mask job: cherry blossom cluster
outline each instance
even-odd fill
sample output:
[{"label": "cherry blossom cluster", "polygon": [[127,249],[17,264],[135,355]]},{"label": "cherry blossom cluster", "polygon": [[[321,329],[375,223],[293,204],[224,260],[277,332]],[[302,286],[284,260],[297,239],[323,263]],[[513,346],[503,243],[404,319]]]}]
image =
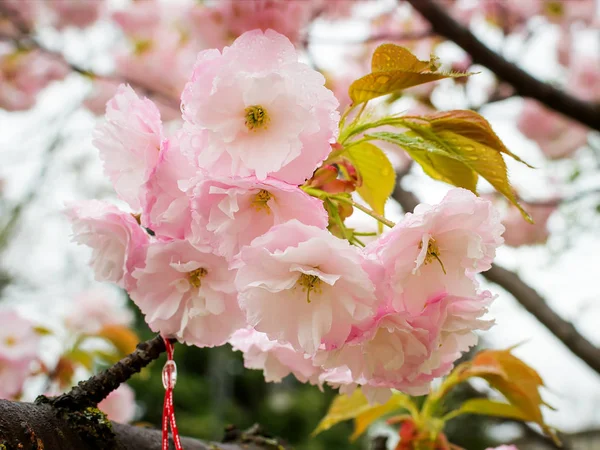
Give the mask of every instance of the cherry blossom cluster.
[{"label": "cherry blossom cluster", "polygon": [[423,205],[363,249],[331,234],[322,200],[308,195],[302,186],[327,157],[337,137],[339,117],[335,95],[324,86],[324,77],[301,62],[290,40],[273,30],[244,32],[229,48],[201,51],[181,97],[183,126],[169,135],[164,131],[158,108],[150,100],[138,97],[130,87],[122,85],[107,105],[105,121],[96,129],[94,142],[118,196],[132,208],[128,213],[109,203],[93,200],[73,205],[69,211],[76,241],[92,248],[91,264],[98,280],[113,282],[126,289],[153,331],[191,345],[210,347],[229,343],[244,354],[247,367],[263,369],[267,381],[278,381],[292,372],[299,380],[321,385],[326,382],[347,392],[360,384],[372,400],[384,400],[392,388],[415,394],[425,394],[432,379],[448,373],[456,359],[477,340],[473,330],[488,328],[492,322],[482,319],[493,296],[479,289],[475,274],[489,268],[504,229],[490,203],[461,188],[450,191],[439,205]]}]

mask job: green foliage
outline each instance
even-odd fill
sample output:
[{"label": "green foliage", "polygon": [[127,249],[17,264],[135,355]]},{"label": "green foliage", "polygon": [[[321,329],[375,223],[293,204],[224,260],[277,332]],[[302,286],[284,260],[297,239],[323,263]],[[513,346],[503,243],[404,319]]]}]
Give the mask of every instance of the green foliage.
[{"label": "green foliage", "polygon": [[355,429],[351,437],[351,441],[357,439],[360,435],[364,433],[371,424],[379,418],[399,409],[403,409],[417,413],[416,406],[410,397],[399,392],[395,392],[392,396],[389,401],[382,405],[378,404],[371,405],[360,389],[356,389],[351,395],[338,395],[332,403],[326,415],[319,423],[311,435],[315,436],[324,431],[328,430],[333,426],[339,423],[350,419],[354,419]]},{"label": "green foliage", "polygon": [[[446,440],[444,430],[448,422],[462,415],[471,414],[505,418],[527,422],[536,422],[558,445],[559,443],[552,429],[545,424],[540,407],[547,404],[542,400],[539,390],[543,383],[536,371],[514,356],[509,350],[486,350],[478,353],[473,360],[458,365],[436,391],[431,392],[419,406],[415,400],[397,391],[385,405],[370,405],[360,389],[355,390],[351,396],[339,395],[332,403],[329,410],[312,434],[318,434],[341,422],[352,419],[356,427],[351,440],[365,432],[369,425],[375,421],[394,412],[402,414],[388,418],[388,422],[396,424],[408,422],[414,425],[416,432],[411,439],[417,449],[418,445]],[[448,412],[450,392],[460,384],[473,377],[484,378],[492,388],[504,395],[508,402],[503,402],[481,398],[467,399]]]}]

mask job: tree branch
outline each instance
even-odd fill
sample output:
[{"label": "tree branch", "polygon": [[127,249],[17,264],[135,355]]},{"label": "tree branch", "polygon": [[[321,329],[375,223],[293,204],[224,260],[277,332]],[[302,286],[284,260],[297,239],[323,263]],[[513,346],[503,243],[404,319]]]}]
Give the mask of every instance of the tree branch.
[{"label": "tree branch", "polygon": [[453,41],[471,55],[473,61],[487,67],[501,79],[512,85],[519,95],[537,100],[548,107],[593,129],[600,130],[600,105],[595,105],[575,98],[556,88],[533,77],[489,48],[475,37],[468,29],[454,20],[438,5],[432,0],[407,0],[412,6],[417,11],[429,21],[435,32]]},{"label": "tree branch", "polygon": [[3,5],[0,0],[0,19],[5,18],[8,23],[13,25],[17,33],[0,33],[0,41],[13,41],[17,48],[32,50],[37,50],[54,59],[67,67],[72,71],[93,80],[101,80],[117,84],[124,83],[130,84],[133,88],[147,96],[153,98],[167,107],[177,110],[180,108],[179,99],[174,97],[168,93],[161,92],[145,84],[142,80],[138,80],[124,77],[100,75],[86,68],[71,62],[60,52],[52,50],[43,45],[39,41],[34,35],[34,31],[30,29],[21,19],[17,11],[12,8],[8,5]]},{"label": "tree branch", "polygon": [[[85,415],[70,415],[47,404],[37,404],[13,402],[0,399],[0,448],[8,450],[26,449],[39,450],[62,450],[66,449],[89,450],[161,450],[161,430],[108,422],[102,414],[92,410],[86,411]],[[276,440],[242,432],[240,439],[234,442],[223,443],[205,442],[197,439],[181,438],[184,450],[282,450],[286,448]]]},{"label": "tree branch", "polygon": [[[535,290],[526,283],[516,274],[495,264],[491,269],[481,274],[487,279],[497,284],[506,290],[530,313],[578,357],[600,375],[600,348],[595,346],[579,333],[573,324],[565,320],[552,310],[543,297]],[[415,195],[401,187],[401,176],[397,182],[395,190],[392,195],[395,200],[399,202],[406,213],[412,211],[419,202]]]},{"label": "tree branch", "polygon": [[136,350],[106,370],[94,376],[87,380],[81,382],[70,391],[55,398],[48,400],[50,404],[56,407],[74,410],[80,410],[90,406],[95,406],[126,381],[133,375],[139,372],[152,361],[157,359],[165,350],[165,343],[160,335],[150,340],[138,344]]},{"label": "tree branch", "polygon": [[487,279],[499,285],[512,294],[518,302],[571,350],[577,356],[600,375],[600,348],[595,346],[579,333],[573,324],[565,320],[553,311],[540,294],[527,284],[516,274],[494,264],[490,270],[481,274]]}]

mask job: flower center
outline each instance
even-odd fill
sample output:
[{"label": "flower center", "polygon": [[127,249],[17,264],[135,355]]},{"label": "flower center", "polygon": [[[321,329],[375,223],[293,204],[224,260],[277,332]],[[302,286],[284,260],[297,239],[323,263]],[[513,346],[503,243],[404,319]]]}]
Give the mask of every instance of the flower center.
[{"label": "flower center", "polygon": [[309,304],[311,302],[310,297],[311,290],[312,291],[318,294],[322,292],[321,283],[322,285],[322,280],[318,276],[314,275],[302,274],[296,283],[302,287],[302,291],[306,291],[306,299]]},{"label": "flower center", "polygon": [[252,206],[258,211],[264,210],[269,215],[271,211],[268,205],[268,201],[272,198],[272,194],[268,191],[262,188],[254,197],[252,201]]},{"label": "flower center", "polygon": [[252,131],[256,131],[260,128],[266,129],[269,122],[270,122],[270,118],[266,110],[262,106],[258,105],[253,105],[245,108],[245,124],[248,129]]},{"label": "flower center", "polygon": [[[424,262],[425,266],[436,259],[439,263],[445,275],[446,271],[442,261],[440,258],[440,253],[439,248],[433,238],[430,238],[428,242],[427,253]],[[422,249],[423,244],[420,241],[419,245],[419,249]]]},{"label": "flower center", "polygon": [[196,269],[188,273],[188,280],[190,284],[196,288],[199,288],[201,285],[201,279],[208,274],[206,269],[201,267],[201,268]]},{"label": "flower center", "polygon": [[551,1],[546,3],[545,8],[545,12],[550,16],[557,17],[561,17],[564,13],[564,9],[562,3],[559,1]]},{"label": "flower center", "polygon": [[16,345],[17,341],[13,336],[9,336],[7,337],[6,337],[4,342],[7,347],[11,347],[15,345]]}]

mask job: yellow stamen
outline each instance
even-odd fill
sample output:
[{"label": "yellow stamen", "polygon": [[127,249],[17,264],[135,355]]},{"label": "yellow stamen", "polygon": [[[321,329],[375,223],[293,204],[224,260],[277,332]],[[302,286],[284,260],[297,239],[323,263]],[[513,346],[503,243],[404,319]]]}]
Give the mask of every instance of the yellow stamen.
[{"label": "yellow stamen", "polygon": [[146,39],[141,39],[137,40],[134,40],[133,43],[134,48],[132,52],[136,55],[141,55],[151,50],[153,44],[152,40]]},{"label": "yellow stamen", "polygon": [[[440,252],[435,240],[431,237],[428,242],[427,253],[424,262],[425,265],[431,263],[434,259],[438,261],[441,267],[444,274],[447,274],[443,263],[440,257]],[[419,245],[419,249],[422,249],[422,241]]]},{"label": "yellow stamen", "polygon": [[563,4],[559,1],[550,1],[545,4],[545,11],[548,15],[552,17],[556,17],[561,18],[564,14],[564,9]]},{"label": "yellow stamen", "polygon": [[206,269],[201,267],[201,268],[196,269],[188,273],[188,280],[190,284],[196,288],[199,288],[201,285],[201,279],[208,274]]},{"label": "yellow stamen", "polygon": [[252,131],[256,131],[260,128],[267,128],[270,118],[266,110],[261,106],[259,105],[250,106],[245,109],[245,124],[248,129]]},{"label": "yellow stamen", "polygon": [[5,344],[7,347],[11,347],[15,345],[16,345],[17,341],[13,336],[9,336],[5,338]]},{"label": "yellow stamen", "polygon": [[318,294],[322,292],[321,284],[322,280],[318,276],[314,275],[302,274],[296,283],[302,287],[302,291],[306,291],[306,298],[308,303],[311,303],[310,296],[310,292],[312,291]]},{"label": "yellow stamen", "polygon": [[252,206],[258,211],[264,210],[268,214],[272,213],[268,205],[268,201],[272,198],[272,194],[267,190],[261,189],[254,197],[252,201]]}]

